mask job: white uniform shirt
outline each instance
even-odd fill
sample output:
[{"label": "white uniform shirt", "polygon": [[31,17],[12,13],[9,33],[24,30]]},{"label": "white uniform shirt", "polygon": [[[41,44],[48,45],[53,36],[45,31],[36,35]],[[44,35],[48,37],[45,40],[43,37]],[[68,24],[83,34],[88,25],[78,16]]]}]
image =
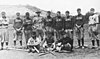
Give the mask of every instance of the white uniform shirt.
[{"label": "white uniform shirt", "polygon": [[89,24],[92,24],[99,23],[99,19],[97,14],[94,15],[89,17]]},{"label": "white uniform shirt", "polygon": [[29,38],[27,46],[28,45],[36,45],[40,44],[41,40],[38,36],[35,40],[31,37],[32,38]]},{"label": "white uniform shirt", "polygon": [[5,18],[0,18],[1,24],[2,24],[2,28],[8,28],[9,23],[9,19],[7,18],[3,19]]}]

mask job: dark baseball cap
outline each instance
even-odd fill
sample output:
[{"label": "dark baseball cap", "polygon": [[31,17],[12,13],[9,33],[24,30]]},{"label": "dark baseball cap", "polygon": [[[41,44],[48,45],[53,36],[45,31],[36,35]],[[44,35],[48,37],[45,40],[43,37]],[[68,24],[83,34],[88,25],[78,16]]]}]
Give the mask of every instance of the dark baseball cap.
[{"label": "dark baseball cap", "polygon": [[62,13],[59,11],[57,11],[57,13]]},{"label": "dark baseball cap", "polygon": [[51,13],[51,11],[47,11],[47,13]]},{"label": "dark baseball cap", "polygon": [[78,8],[77,11],[80,11],[81,9],[82,8]]},{"label": "dark baseball cap", "polygon": [[68,11],[64,12],[67,13],[71,13]]}]

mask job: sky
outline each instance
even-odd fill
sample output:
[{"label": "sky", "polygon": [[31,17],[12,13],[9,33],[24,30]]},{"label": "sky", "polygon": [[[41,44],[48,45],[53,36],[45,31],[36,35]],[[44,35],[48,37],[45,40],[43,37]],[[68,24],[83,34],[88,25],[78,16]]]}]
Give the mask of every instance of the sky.
[{"label": "sky", "polygon": [[84,14],[89,11],[90,8],[95,8],[97,12],[100,12],[100,0],[0,0],[0,5],[30,5],[35,6],[41,9],[48,11],[49,10],[55,12],[60,11],[64,14],[66,10],[69,10],[71,14],[76,14],[76,12],[77,8],[81,8],[82,9],[82,13]]}]

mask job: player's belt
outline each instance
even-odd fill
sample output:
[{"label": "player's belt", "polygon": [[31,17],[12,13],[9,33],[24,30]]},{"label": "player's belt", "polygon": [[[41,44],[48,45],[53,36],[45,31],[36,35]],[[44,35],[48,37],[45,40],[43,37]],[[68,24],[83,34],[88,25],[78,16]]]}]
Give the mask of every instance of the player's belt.
[{"label": "player's belt", "polygon": [[74,25],[78,28],[81,28],[83,26],[81,25],[76,25],[78,24]]}]

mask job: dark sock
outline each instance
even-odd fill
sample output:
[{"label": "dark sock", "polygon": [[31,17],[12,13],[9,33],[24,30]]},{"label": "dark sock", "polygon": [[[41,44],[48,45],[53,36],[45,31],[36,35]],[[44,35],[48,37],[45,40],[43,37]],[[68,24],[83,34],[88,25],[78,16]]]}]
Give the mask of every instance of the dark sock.
[{"label": "dark sock", "polygon": [[71,41],[71,49],[73,49],[73,38]]},{"label": "dark sock", "polygon": [[82,46],[84,46],[84,38],[82,38]]},{"label": "dark sock", "polygon": [[78,46],[80,46],[80,40],[78,40]]},{"label": "dark sock", "polygon": [[3,46],[4,42],[1,42],[1,46],[3,49]]},{"label": "dark sock", "polygon": [[22,41],[20,41],[20,45],[22,46]]},{"label": "dark sock", "polygon": [[14,46],[16,46],[16,41],[14,41]]},{"label": "dark sock", "polygon": [[95,46],[95,40],[92,40],[92,46]]},{"label": "dark sock", "polygon": [[8,46],[8,42],[6,42],[6,46]]},{"label": "dark sock", "polygon": [[99,46],[99,40],[95,40],[97,41],[97,46]]}]

